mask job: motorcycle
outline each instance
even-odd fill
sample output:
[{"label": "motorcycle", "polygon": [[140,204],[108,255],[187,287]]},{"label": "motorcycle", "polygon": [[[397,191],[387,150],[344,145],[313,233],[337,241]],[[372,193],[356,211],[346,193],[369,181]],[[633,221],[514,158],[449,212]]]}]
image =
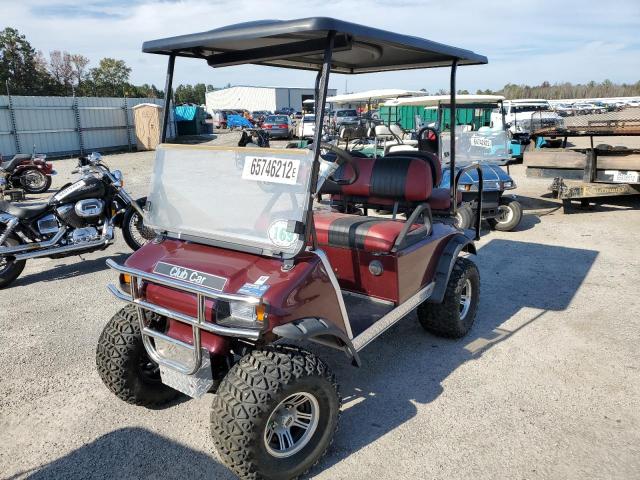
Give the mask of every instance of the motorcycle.
[{"label": "motorcycle", "polygon": [[268,148],[270,147],[269,136],[267,132],[260,128],[243,128],[241,137],[238,143],[238,147],[253,147]]},{"label": "motorcycle", "polygon": [[146,197],[135,200],[124,190],[122,173],[117,170],[112,171],[102,162],[100,154],[94,153],[89,156],[80,158],[77,169],[72,172],[82,175],[79,180],[65,185],[44,204],[19,206],[0,199],[0,288],[8,286],[21,274],[27,259],[38,258],[60,258],[104,249],[114,242],[114,227],[121,227],[125,242],[134,251],[156,236],[155,232],[144,226],[144,209]]},{"label": "motorcycle", "polygon": [[25,192],[34,194],[46,192],[50,188],[52,181],[51,176],[56,174],[51,163],[46,161],[46,155],[38,154],[31,155],[25,154],[19,154],[14,156],[11,160],[3,161],[0,155],[0,170],[6,172],[7,188],[22,188]]}]

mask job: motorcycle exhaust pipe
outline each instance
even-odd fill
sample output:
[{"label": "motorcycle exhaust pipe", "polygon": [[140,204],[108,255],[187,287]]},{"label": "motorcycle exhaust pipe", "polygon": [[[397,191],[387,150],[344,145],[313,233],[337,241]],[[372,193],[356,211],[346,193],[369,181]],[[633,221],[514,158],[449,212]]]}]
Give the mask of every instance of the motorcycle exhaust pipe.
[{"label": "motorcycle exhaust pipe", "polygon": [[90,242],[79,244],[68,245],[46,250],[40,250],[33,252],[29,252],[15,255],[15,261],[44,257],[81,250],[94,248],[109,244],[113,239],[113,237],[104,237],[104,236],[99,239]]},{"label": "motorcycle exhaust pipe", "polygon": [[0,255],[7,255],[24,252],[28,252],[32,250],[37,250],[50,247],[56,244],[62,237],[66,231],[66,226],[61,227],[55,235],[55,236],[48,240],[40,242],[23,244],[13,247],[8,247],[0,248]]}]

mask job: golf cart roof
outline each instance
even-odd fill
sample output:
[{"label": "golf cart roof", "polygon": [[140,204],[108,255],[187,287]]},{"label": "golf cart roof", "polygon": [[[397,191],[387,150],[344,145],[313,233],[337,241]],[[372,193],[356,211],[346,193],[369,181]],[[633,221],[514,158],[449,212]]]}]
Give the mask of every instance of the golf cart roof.
[{"label": "golf cart roof", "polygon": [[[426,96],[399,98],[384,103],[384,106],[416,106],[435,107],[443,104],[448,105],[451,99],[449,95],[438,95],[436,96]],[[504,100],[504,96],[494,95],[469,95],[461,94],[456,96],[456,104],[460,105],[465,104],[495,104]]]},{"label": "golf cart roof", "polygon": [[468,50],[457,48],[417,37],[395,33],[366,26],[325,17],[314,17],[294,20],[266,20],[236,24],[204,32],[184,35],[144,42],[142,52],[206,59],[210,66],[215,67],[245,64],[265,65],[307,70],[320,70],[327,37],[330,31],[336,31],[333,51],[332,72],[347,74],[448,66],[456,59],[459,65],[486,64],[488,58]]},{"label": "golf cart roof", "polygon": [[339,104],[365,102],[372,100],[394,99],[400,97],[404,97],[422,94],[424,92],[418,91],[413,91],[398,89],[379,89],[377,90],[372,90],[347,94],[333,96],[327,98],[327,102]]}]

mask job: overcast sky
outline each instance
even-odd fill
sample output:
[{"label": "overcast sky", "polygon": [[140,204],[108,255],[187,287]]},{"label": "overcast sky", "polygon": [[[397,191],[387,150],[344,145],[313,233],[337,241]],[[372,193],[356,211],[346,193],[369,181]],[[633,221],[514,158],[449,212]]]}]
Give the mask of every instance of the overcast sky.
[{"label": "overcast sky", "polygon": [[[489,65],[459,68],[458,86],[473,91],[479,88],[497,89],[507,83],[576,82],[611,80],[617,82],[635,82],[640,80],[640,0],[510,0],[395,0],[320,0],[287,2],[266,0],[0,0],[0,28],[7,26],[18,28],[36,48],[48,56],[49,51],[56,49],[82,54],[90,58],[92,67],[103,57],[123,58],[132,69],[131,80],[134,84],[151,83],[163,88],[166,57],[140,53],[142,41],[213,29],[225,25],[259,19],[289,19],[313,16],[328,16],[417,36],[472,50],[489,58]],[[266,67],[246,66],[211,70],[203,61],[178,59],[176,66],[176,82],[181,83],[204,83],[222,86],[228,84],[312,86],[314,74]],[[341,93],[375,88],[427,89],[432,92],[448,86],[444,69],[353,76],[333,75],[330,85]]]}]

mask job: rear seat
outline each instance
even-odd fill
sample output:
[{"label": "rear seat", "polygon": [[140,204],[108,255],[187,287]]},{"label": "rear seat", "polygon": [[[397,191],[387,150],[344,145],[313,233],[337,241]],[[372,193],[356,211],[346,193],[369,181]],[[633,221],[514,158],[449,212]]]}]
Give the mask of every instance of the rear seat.
[{"label": "rear seat", "polygon": [[[422,203],[427,203],[433,211],[448,211],[451,205],[449,188],[437,188],[442,179],[442,169],[438,157],[432,153],[416,151],[396,151],[380,158],[354,158],[360,172],[358,180],[353,185],[339,186],[329,180],[323,185],[321,193],[330,193],[334,201],[350,204],[360,204],[365,207],[378,208],[393,208],[395,203],[400,207],[410,210]],[[352,169],[346,165],[342,167],[345,171],[340,175],[346,178],[351,177]],[[462,199],[461,193],[458,192],[458,204]]]}]

